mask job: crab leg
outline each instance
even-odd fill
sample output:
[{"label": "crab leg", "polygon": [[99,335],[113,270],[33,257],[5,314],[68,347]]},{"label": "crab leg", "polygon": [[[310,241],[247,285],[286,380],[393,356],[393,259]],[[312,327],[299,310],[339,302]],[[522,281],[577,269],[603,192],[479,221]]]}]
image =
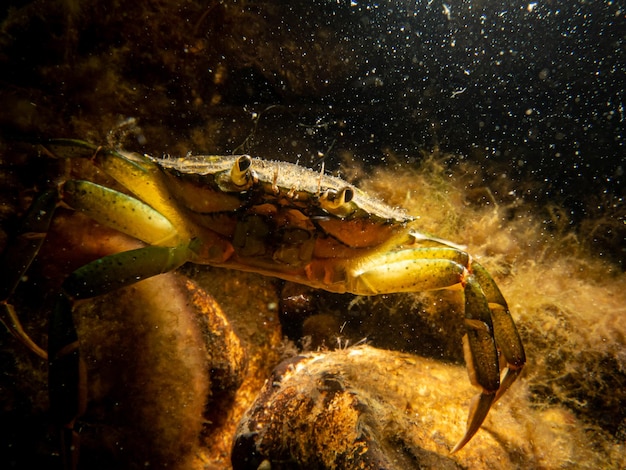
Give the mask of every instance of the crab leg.
[{"label": "crab leg", "polygon": [[465,434],[452,450],[453,454],[461,449],[476,433],[484,421],[500,387],[500,375],[498,361],[498,354],[494,337],[494,329],[488,303],[482,290],[475,277],[471,274],[464,278],[465,313],[466,335],[464,339],[464,352],[470,380],[473,384],[481,387],[482,391],[471,400],[467,426]]},{"label": "crab leg", "polygon": [[78,461],[79,438],[75,426],[75,420],[85,412],[87,391],[85,365],[81,357],[77,333],[72,316],[72,302],[65,294],[60,293],[51,316],[49,326],[48,351],[49,360],[48,367],[48,391],[50,403],[50,411],[53,422],[60,426],[61,450],[61,456],[63,460],[63,468],[70,469],[77,469]]},{"label": "crab leg", "polygon": [[33,204],[26,215],[20,231],[5,249],[0,261],[0,302],[4,311],[0,316],[0,321],[4,324],[14,337],[19,340],[42,359],[47,359],[47,353],[32,340],[23,328],[14,310],[13,306],[8,303],[9,299],[40,249],[50,225],[53,214],[58,201],[58,194],[56,190],[51,190],[42,194]]},{"label": "crab leg", "polygon": [[[344,268],[347,274],[346,290],[360,295],[372,295],[397,292],[410,292],[460,287],[464,290],[466,335],[464,339],[466,361],[471,382],[483,390],[471,402],[466,433],[451,451],[459,451],[476,433],[486,417],[491,406],[510,386],[518,376],[525,362],[525,355],[521,340],[509,312],[507,304],[492,278],[482,266],[473,262],[466,253],[453,247],[408,248],[378,257],[371,257]],[[499,359],[500,353],[507,365],[500,383]]]},{"label": "crab leg", "polygon": [[494,402],[498,400],[518,377],[526,361],[523,345],[507,304],[497,285],[482,265],[473,261],[471,268],[481,287],[489,304],[496,343],[503,357],[506,361],[506,366]]}]

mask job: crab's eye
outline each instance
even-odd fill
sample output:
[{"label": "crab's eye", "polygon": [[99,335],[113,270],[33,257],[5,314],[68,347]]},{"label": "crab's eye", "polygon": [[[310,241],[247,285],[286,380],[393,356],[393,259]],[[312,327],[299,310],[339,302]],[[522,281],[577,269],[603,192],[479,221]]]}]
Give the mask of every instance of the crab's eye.
[{"label": "crab's eye", "polygon": [[353,204],[350,204],[353,199],[355,194],[353,189],[349,187],[345,187],[338,191],[334,189],[329,189],[321,193],[320,198],[320,204],[323,209],[332,214],[342,217],[344,217],[351,214],[354,210]]},{"label": "crab's eye", "polygon": [[351,202],[354,197],[354,191],[350,188],[346,187],[342,192],[343,200],[344,203],[348,203]]},{"label": "crab's eye", "polygon": [[251,157],[247,155],[243,155],[238,158],[233,165],[231,171],[231,179],[233,184],[238,187],[249,187],[253,179],[251,167],[252,161]]}]

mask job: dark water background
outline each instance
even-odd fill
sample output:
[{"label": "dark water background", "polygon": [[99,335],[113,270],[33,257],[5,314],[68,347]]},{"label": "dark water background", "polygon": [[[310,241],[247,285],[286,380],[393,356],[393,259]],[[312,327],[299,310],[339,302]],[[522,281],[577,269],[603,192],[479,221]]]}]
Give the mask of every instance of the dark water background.
[{"label": "dark water background", "polygon": [[178,151],[183,141],[189,150],[217,153],[244,150],[261,156],[299,161],[314,166],[323,157],[329,170],[334,170],[344,149],[370,164],[383,163],[390,152],[410,162],[422,151],[436,147],[482,163],[488,173],[520,182],[517,197],[563,205],[572,225],[589,216],[619,219],[613,226],[594,233],[601,251],[612,253],[619,262],[623,259],[625,141],[626,9],[622,1],[381,1],[294,1],[284,5],[271,2],[107,2],[95,0],[91,2],[18,2],[2,10],[0,95],[6,105],[0,114],[0,128],[5,138],[69,136],[86,138],[104,134],[113,123],[102,116],[135,117],[146,131],[145,150],[155,152]]}]

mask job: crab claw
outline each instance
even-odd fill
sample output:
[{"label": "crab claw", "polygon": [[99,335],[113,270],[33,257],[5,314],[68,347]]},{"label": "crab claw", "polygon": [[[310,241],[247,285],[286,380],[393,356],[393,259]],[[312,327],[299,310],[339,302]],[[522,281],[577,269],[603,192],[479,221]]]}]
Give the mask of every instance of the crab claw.
[{"label": "crab claw", "polygon": [[451,451],[452,454],[462,449],[471,439],[480,428],[492,405],[495,400],[496,394],[483,392],[474,396],[471,401],[470,406],[470,411],[466,431],[464,435]]}]

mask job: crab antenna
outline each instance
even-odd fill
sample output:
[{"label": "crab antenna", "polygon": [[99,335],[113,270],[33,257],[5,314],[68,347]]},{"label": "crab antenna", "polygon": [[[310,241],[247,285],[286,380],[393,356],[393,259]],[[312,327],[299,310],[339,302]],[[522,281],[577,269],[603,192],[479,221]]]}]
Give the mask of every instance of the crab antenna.
[{"label": "crab antenna", "polygon": [[325,161],[323,160],[322,159],[320,173],[318,180],[317,191],[317,197],[320,197],[321,193],[321,187],[322,179],[324,175],[325,169]]}]

